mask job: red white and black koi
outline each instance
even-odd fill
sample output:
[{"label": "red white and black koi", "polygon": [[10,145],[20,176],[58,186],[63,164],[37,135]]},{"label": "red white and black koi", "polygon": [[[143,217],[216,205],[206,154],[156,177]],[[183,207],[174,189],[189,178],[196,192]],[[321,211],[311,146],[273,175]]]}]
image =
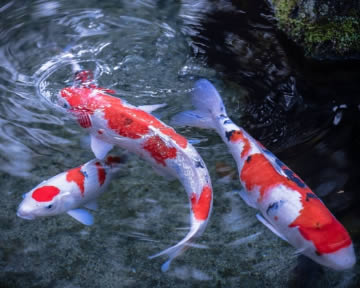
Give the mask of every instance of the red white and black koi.
[{"label": "red white and black koi", "polygon": [[83,209],[96,210],[97,206],[96,200],[106,189],[111,180],[113,174],[119,170],[120,165],[123,161],[121,157],[109,156],[103,161],[94,159],[79,167],[67,171],[57,175],[41,183],[29,192],[24,195],[24,199],[20,204],[16,215],[25,219],[32,220],[38,217],[58,215],[64,213],[68,214],[80,222],[86,225],[93,225],[93,217],[88,210]]},{"label": "red white and black koi", "polygon": [[259,210],[263,216],[257,215],[258,219],[273,232],[296,248],[298,253],[302,253],[316,262],[337,270],[342,270],[352,267],[356,261],[352,241],[347,231],[331,213],[323,203],[297,175],[252,137],[243,129],[232,122],[227,114],[221,98],[215,88],[209,81],[202,79],[196,83],[192,99],[197,111],[187,111],[174,116],[173,124],[193,126],[202,128],[215,129],[227,145],[236,161],[238,168],[240,180],[243,187],[240,195],[248,205]]},{"label": "red white and black koi", "polygon": [[160,175],[178,178],[183,185],[188,195],[191,207],[191,228],[185,238],[175,245],[149,258],[167,254],[170,259],[164,263],[162,267],[163,272],[167,270],[172,260],[188,247],[195,237],[199,237],[204,231],[211,213],[212,203],[212,187],[208,171],[201,157],[190,143],[182,136],[176,133],[173,129],[149,113],[164,105],[154,105],[135,107],[116,97],[107,94],[116,92],[106,89],[97,87],[93,84],[89,84],[89,72],[82,71],[77,74],[76,79],[83,83],[78,87],[68,87],[61,90],[59,101],[62,106],[69,109],[78,119],[79,124],[91,134],[91,148],[97,158],[102,159],[114,145],[124,148],[138,155],[145,160],[149,162]]}]

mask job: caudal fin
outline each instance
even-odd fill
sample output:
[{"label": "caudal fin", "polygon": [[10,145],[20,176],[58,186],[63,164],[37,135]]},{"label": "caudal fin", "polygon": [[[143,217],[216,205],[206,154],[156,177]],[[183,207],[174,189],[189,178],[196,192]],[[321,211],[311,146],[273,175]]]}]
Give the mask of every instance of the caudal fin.
[{"label": "caudal fin", "polygon": [[182,112],[176,115],[172,119],[171,124],[175,126],[191,126],[200,128],[211,129],[215,128],[213,117],[216,117],[222,114],[225,115],[226,111],[224,107],[223,102],[219,94],[216,89],[209,81],[205,79],[201,79],[196,82],[194,88],[192,96],[192,102],[196,110],[192,111],[188,111]]},{"label": "caudal fin", "polygon": [[206,221],[195,221],[192,226],[190,231],[189,232],[185,237],[185,238],[175,245],[167,249],[149,257],[149,259],[151,259],[164,255],[168,255],[169,258],[161,267],[162,272],[165,272],[169,270],[172,260],[181,254],[192,245],[193,240],[201,235],[206,225]]},{"label": "caudal fin", "polygon": [[197,110],[212,114],[212,115],[217,116],[223,113],[226,113],[221,97],[216,89],[208,80],[204,79],[199,79],[195,84],[192,97],[192,103]]}]

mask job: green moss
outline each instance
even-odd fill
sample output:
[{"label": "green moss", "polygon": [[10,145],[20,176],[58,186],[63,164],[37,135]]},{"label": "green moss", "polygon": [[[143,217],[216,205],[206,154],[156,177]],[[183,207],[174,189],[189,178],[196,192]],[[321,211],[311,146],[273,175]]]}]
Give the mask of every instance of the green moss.
[{"label": "green moss", "polygon": [[286,23],[288,19],[290,14],[294,8],[295,8],[297,3],[296,0],[273,0],[273,3],[276,8],[275,12],[280,24],[282,24]]},{"label": "green moss", "polygon": [[323,44],[330,43],[333,48],[340,54],[344,54],[349,51],[354,50],[360,50],[360,27],[359,23],[356,18],[350,17],[345,17],[340,19],[336,19],[335,21],[322,24],[305,25],[304,30],[304,40],[306,45],[313,50],[318,46]]},{"label": "green moss", "polygon": [[[304,47],[307,54],[317,54],[324,50],[328,51],[332,54],[344,55],[349,52],[360,50],[360,19],[359,15],[355,15],[344,17],[338,17],[330,19],[321,17],[321,21],[319,20],[316,21],[298,6],[299,0],[272,0],[275,8],[275,15],[278,20],[278,24],[279,28],[286,32],[295,42]],[[323,11],[318,11],[322,14],[323,14]],[[295,14],[295,9],[297,10]]]}]

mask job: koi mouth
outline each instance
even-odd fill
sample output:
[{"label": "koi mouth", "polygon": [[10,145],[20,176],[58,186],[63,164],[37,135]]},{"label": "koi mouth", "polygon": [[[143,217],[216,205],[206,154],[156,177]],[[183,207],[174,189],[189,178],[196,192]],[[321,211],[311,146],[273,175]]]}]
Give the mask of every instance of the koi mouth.
[{"label": "koi mouth", "polygon": [[35,218],[35,217],[31,215],[27,215],[21,214],[22,213],[18,211],[17,214],[17,216],[23,219],[30,220],[34,220]]}]

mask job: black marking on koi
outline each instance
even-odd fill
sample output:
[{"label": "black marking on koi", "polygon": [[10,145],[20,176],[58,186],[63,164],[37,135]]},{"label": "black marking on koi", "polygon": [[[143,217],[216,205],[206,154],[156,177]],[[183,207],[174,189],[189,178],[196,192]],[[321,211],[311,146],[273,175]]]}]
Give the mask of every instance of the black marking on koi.
[{"label": "black marking on koi", "polygon": [[86,171],[84,171],[80,170],[80,172],[85,176],[83,177],[88,178],[88,175]]},{"label": "black marking on koi", "polygon": [[195,113],[189,113],[190,115],[196,118],[200,119],[204,118],[203,117]]},{"label": "black marking on koi", "polygon": [[232,135],[235,131],[236,130],[233,130],[225,132],[225,135],[228,141],[230,141]]},{"label": "black marking on koi", "polygon": [[305,188],[306,186],[306,184],[299,178],[295,175],[295,173],[288,168],[284,168],[282,169],[283,171],[290,180],[294,182],[297,186],[301,188]]},{"label": "black marking on koi", "polygon": [[320,199],[313,193],[307,193],[306,195],[306,199],[304,200],[309,201],[311,199]]},{"label": "black marking on koi", "polygon": [[202,162],[200,161],[196,161],[195,166],[197,168],[205,168]]},{"label": "black marking on koi", "polygon": [[[277,158],[276,159],[275,161],[278,166],[282,169],[287,168],[285,164]],[[272,156],[276,157],[269,151],[268,152],[272,154]]]},{"label": "black marking on koi", "polygon": [[285,203],[283,202],[285,201],[281,200],[270,204],[268,207],[266,211],[266,214],[270,215],[268,214],[273,210],[277,210]]},{"label": "black marking on koi", "polygon": [[251,155],[247,157],[246,161],[248,164],[251,160],[252,155]]},{"label": "black marking on koi", "polygon": [[[282,163],[280,160],[278,160],[273,153],[264,147],[261,147],[262,152],[272,157],[276,158],[276,160],[277,160]],[[260,141],[259,143],[261,144]]]}]

